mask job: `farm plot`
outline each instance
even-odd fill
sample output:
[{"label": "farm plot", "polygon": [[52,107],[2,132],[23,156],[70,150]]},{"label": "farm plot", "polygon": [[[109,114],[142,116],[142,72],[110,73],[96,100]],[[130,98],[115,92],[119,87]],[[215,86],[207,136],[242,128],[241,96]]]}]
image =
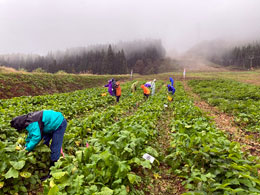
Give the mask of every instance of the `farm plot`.
[{"label": "farm plot", "polygon": [[[150,167],[151,165],[145,161],[133,157],[137,151],[128,159],[129,154],[124,158],[119,155],[126,155],[126,153],[138,147],[139,157],[144,149],[148,150],[144,143],[146,139],[139,136],[148,136],[151,130],[156,119],[152,120],[148,117],[152,114],[146,114],[152,110],[151,105],[156,108],[162,100],[162,96],[152,98],[146,102],[144,107],[142,107],[143,100],[141,92],[129,97],[131,83],[124,84],[121,90],[125,90],[125,94],[120,103],[116,105],[111,105],[111,102],[116,101],[111,97],[100,97],[100,93],[104,92],[104,88],[79,91],[72,93],[53,95],[55,96],[24,97],[1,101],[1,136],[0,149],[1,157],[5,160],[1,161],[0,171],[1,175],[0,180],[0,194],[22,194],[38,188],[39,178],[44,175],[49,163],[49,148],[39,144],[35,151],[28,154],[20,148],[25,142],[25,133],[19,134],[13,129],[9,127],[9,122],[12,117],[36,110],[45,109],[53,109],[57,111],[61,111],[70,120],[64,139],[65,151],[73,155],[68,155],[55,166],[52,179],[45,188],[45,191],[50,188],[50,193],[57,191],[57,186],[64,194],[64,190],[72,193],[76,192],[85,194],[86,190],[103,191],[111,192],[112,189],[116,192],[127,190],[127,183],[132,184],[141,179],[130,172],[130,168],[135,165]],[[92,151],[91,161],[99,156],[106,158],[101,154],[110,153],[114,158],[123,164],[115,164],[119,171],[118,179],[109,177],[104,180],[99,178],[91,184],[92,188],[85,187],[79,191],[77,187],[72,185],[76,183],[79,185],[81,181],[86,182],[89,180],[81,180],[84,174],[73,177],[71,181],[62,185],[54,185],[54,180],[58,183],[67,176],[75,172],[75,169],[66,172],[62,171],[61,167],[65,166],[71,159],[75,160],[75,166],[77,170],[81,170],[78,166],[78,157]],[[122,143],[121,148],[117,146],[113,149],[111,140],[121,138]],[[89,151],[82,147],[87,140],[90,144]],[[127,135],[130,140],[123,142],[124,139],[123,132]],[[104,173],[109,173],[110,169],[106,164]],[[93,171],[100,171],[100,166]],[[108,139],[104,144],[101,140]],[[160,108],[155,113],[161,113]],[[63,172],[57,176],[56,172]],[[98,144],[97,137],[100,141],[100,146]],[[132,129],[135,133],[128,132]],[[132,138],[138,135],[136,140]],[[136,124],[137,129],[132,127]],[[138,111],[133,114],[136,108]],[[108,163],[110,158],[108,154]],[[84,162],[81,167],[84,168]],[[120,117],[124,117],[120,121]],[[155,114],[154,117],[159,117]],[[106,148],[109,144],[112,145]],[[122,177],[123,179],[119,182]]]},{"label": "farm plot", "polygon": [[223,111],[231,114],[235,116],[235,123],[243,129],[247,131],[256,132],[260,132],[260,87],[248,84],[240,83],[235,81],[227,80],[223,80],[218,79],[214,80],[192,80],[187,83],[193,88],[193,92],[199,94],[201,98],[208,102],[211,106],[216,106]]},{"label": "farm plot", "polygon": [[[97,112],[101,107],[101,109],[106,107],[115,101],[113,97],[109,96],[105,98],[101,98],[101,93],[106,90],[103,88],[93,88],[89,89],[80,91],[76,91],[72,93],[68,93],[51,95],[30,97],[22,97],[14,98],[6,100],[0,100],[0,125],[1,131],[0,140],[5,141],[8,136],[8,140],[10,140],[13,138],[16,139],[17,132],[11,128],[9,123],[13,117],[20,115],[26,114],[37,110],[50,109],[57,111],[62,112],[66,119],[71,119],[82,114],[89,113],[95,109]],[[130,83],[123,86],[121,90],[126,90],[126,94],[122,94],[125,96],[130,93]],[[14,134],[16,136],[12,137]]]},{"label": "farm plot", "polygon": [[258,170],[260,166],[257,162],[257,158],[242,152],[239,143],[229,141],[225,134],[220,130],[218,130],[208,117],[203,114],[199,108],[194,106],[193,101],[186,95],[184,90],[180,83],[177,83],[177,90],[174,102],[171,106],[174,116],[172,122],[172,140],[168,155],[165,160],[172,168],[172,172],[179,175],[181,177],[185,178],[185,187],[190,191],[185,194],[260,194],[260,183]]},{"label": "farm plot", "polygon": [[45,193],[49,190],[57,192],[61,194],[93,194],[127,194],[132,185],[141,181],[141,178],[134,173],[132,169],[140,166],[146,168],[151,168],[150,162],[142,159],[142,155],[146,152],[156,157],[158,154],[156,150],[148,145],[149,141],[157,135],[155,127],[158,118],[162,113],[164,108],[163,105],[166,100],[164,94],[160,94],[150,99],[138,107],[134,114],[123,118],[114,124],[108,125],[100,131],[96,130],[92,135],[85,138],[91,146],[87,148],[83,147],[77,147],[76,155],[70,156],[60,160],[52,170],[53,176],[45,185]]}]

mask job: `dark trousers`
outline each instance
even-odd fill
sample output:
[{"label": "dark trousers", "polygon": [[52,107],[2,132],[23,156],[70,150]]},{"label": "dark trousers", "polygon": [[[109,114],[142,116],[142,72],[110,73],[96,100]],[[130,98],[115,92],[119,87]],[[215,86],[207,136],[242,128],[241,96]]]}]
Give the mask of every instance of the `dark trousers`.
[{"label": "dark trousers", "polygon": [[60,126],[54,131],[52,133],[44,134],[43,133],[44,145],[45,143],[48,147],[51,139],[52,139],[52,142],[50,147],[51,151],[51,161],[54,162],[58,161],[59,158],[61,153],[61,149],[63,141],[64,134],[67,126],[67,122],[66,119],[64,119]]},{"label": "dark trousers", "polygon": [[116,101],[119,102],[119,98],[122,96],[116,96]]},{"label": "dark trousers", "polygon": [[149,94],[144,94],[144,96],[147,100],[149,96]]}]

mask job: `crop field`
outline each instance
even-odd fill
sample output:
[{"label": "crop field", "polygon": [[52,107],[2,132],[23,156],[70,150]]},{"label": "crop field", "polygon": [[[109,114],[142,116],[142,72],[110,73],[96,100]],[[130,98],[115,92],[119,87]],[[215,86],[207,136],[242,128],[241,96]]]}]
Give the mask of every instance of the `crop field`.
[{"label": "crop field", "polygon": [[[134,81],[121,84],[122,96],[117,104],[114,97],[100,95],[106,92],[107,88],[101,87],[91,88],[68,93],[29,97],[18,97],[0,100],[0,153],[1,157],[0,170],[0,194],[46,194],[50,195],[63,194],[117,195],[132,194],[223,194],[260,194],[259,158],[244,150],[240,143],[231,139],[228,134],[218,128],[215,121],[202,110],[194,105],[194,99],[185,90],[184,81],[177,81],[175,85],[176,91],[173,101],[169,102],[165,80],[156,81],[156,93],[145,101],[140,87],[133,95],[131,91],[131,86]],[[211,105],[216,106],[223,112],[234,116],[236,125],[243,127],[244,131],[259,132],[260,104],[259,100],[260,96],[259,87],[230,80],[190,80],[188,84],[194,92]],[[11,119],[16,116],[43,109],[50,109],[61,112],[69,122],[63,140],[63,155],[51,170],[52,177],[41,183],[40,178],[46,175],[50,161],[50,149],[41,143],[30,153],[23,150],[27,133],[25,129],[21,134],[9,126]],[[146,152],[156,159],[153,163],[142,158]],[[181,182],[173,184],[168,178],[173,178]],[[150,186],[156,182],[160,184],[156,192],[156,185]],[[162,130],[167,127],[167,131]]]},{"label": "crop field", "polygon": [[235,81],[229,80],[225,80],[217,79],[215,80],[193,80],[189,81],[190,86],[192,87],[195,93],[199,94],[201,98],[205,100],[211,105],[219,107],[223,111],[231,114],[235,116],[235,122],[239,125],[245,130],[249,131],[260,132],[260,87]]},{"label": "crop field", "polygon": [[171,106],[173,110],[174,116],[172,120],[172,140],[170,149],[170,153],[165,159],[172,168],[172,171],[185,178],[186,188],[194,192],[187,193],[193,195],[196,191],[197,194],[259,194],[260,184],[258,173],[259,164],[256,163],[256,158],[252,156],[248,156],[241,152],[240,143],[229,141],[226,135],[218,129],[215,126],[211,119],[204,115],[202,111],[197,107],[194,106],[191,98],[187,96],[182,86],[179,85],[175,100]]}]

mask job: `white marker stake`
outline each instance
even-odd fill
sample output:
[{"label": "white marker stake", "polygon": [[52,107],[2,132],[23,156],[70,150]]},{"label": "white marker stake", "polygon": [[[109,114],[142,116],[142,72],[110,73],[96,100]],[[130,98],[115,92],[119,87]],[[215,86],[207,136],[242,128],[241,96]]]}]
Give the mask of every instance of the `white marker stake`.
[{"label": "white marker stake", "polygon": [[185,79],[186,73],[186,69],[184,67],[183,76],[184,80]]},{"label": "white marker stake", "polygon": [[143,156],[144,159],[149,160],[152,164],[154,162],[155,158],[152,156],[146,153],[143,155]]}]

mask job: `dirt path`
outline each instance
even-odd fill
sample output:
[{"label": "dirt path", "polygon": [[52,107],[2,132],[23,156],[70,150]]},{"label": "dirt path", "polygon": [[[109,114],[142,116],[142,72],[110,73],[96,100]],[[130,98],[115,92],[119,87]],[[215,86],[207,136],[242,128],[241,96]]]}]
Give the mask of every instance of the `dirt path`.
[{"label": "dirt path", "polygon": [[168,109],[164,113],[160,118],[157,124],[158,136],[156,140],[155,146],[160,155],[160,165],[155,166],[152,170],[146,170],[142,173],[138,173],[140,174],[144,182],[140,187],[144,191],[146,195],[177,195],[181,194],[185,192],[185,190],[181,183],[183,181],[171,172],[171,167],[162,161],[168,155],[167,150],[170,146],[171,138],[170,133],[171,135],[170,128],[170,123],[173,116],[172,111]]},{"label": "dirt path", "polygon": [[197,94],[193,93],[191,89],[187,84],[186,81],[182,81],[185,90],[188,94],[194,98],[194,104],[201,109],[206,112],[209,116],[213,117],[214,120],[217,127],[218,128],[222,130],[226,133],[227,133],[230,140],[238,142],[244,145],[243,150],[244,151],[248,151],[253,155],[260,155],[260,144],[253,140],[252,137],[257,136],[255,135],[248,135],[250,134],[244,131],[233,123],[234,119],[233,116],[228,115],[220,111],[215,107],[211,106],[200,98]]},{"label": "dirt path", "polygon": [[178,63],[181,67],[185,68],[187,72],[216,72],[229,71],[225,67],[215,64],[205,59],[199,57],[191,56],[184,56],[178,59]]}]

